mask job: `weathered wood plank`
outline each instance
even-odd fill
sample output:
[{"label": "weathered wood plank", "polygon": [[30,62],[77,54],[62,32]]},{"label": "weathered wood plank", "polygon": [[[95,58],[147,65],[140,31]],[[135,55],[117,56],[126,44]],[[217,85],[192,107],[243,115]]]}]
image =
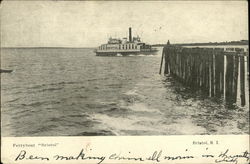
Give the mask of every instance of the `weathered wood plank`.
[{"label": "weathered wood plank", "polygon": [[[242,57],[243,52],[240,48],[240,50],[236,49],[236,52],[225,52],[224,49],[216,48],[215,49],[209,48],[187,48],[171,46],[166,46],[164,51],[165,59],[165,74],[169,74],[181,82],[185,85],[195,89],[196,90],[201,90],[205,95],[219,98],[216,100],[225,100],[227,104],[232,105],[237,101],[237,95],[238,77],[240,73],[240,85],[241,104],[244,105],[246,104],[245,87],[245,76],[244,57]],[[240,72],[239,71],[239,59],[240,61]],[[223,96],[225,91],[225,97]],[[247,62],[249,60],[247,57]]]},{"label": "weathered wood plank", "polygon": [[240,98],[241,96],[241,104],[243,107],[246,103],[245,96],[245,65],[244,56],[240,56],[240,83],[241,93]]}]

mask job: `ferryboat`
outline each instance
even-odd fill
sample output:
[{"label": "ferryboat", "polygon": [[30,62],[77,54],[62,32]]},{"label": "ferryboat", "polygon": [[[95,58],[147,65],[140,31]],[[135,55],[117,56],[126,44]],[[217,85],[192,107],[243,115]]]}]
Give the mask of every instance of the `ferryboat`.
[{"label": "ferryboat", "polygon": [[132,37],[132,30],[130,26],[129,31],[129,39],[128,41],[126,37],[122,39],[109,37],[108,43],[100,45],[94,52],[95,52],[97,56],[119,56],[138,55],[154,55],[156,54],[158,50],[156,48],[152,48],[152,46],[147,44],[143,42],[141,42],[141,40],[139,36],[135,37]]}]

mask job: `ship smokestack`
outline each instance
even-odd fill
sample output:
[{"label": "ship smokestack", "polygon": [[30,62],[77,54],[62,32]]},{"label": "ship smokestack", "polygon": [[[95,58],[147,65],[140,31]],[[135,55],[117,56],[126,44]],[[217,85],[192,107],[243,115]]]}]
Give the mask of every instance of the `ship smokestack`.
[{"label": "ship smokestack", "polygon": [[129,42],[132,42],[132,29],[133,28],[129,27]]}]

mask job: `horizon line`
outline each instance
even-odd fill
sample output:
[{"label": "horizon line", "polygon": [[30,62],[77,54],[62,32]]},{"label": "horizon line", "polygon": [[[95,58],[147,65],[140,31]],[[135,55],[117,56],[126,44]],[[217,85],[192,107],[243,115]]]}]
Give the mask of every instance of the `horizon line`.
[{"label": "horizon line", "polygon": [[65,47],[61,46],[63,47],[59,46],[49,46],[51,47],[47,46],[33,46],[35,47],[31,46],[30,47],[28,46],[7,46],[5,47],[0,47],[1,48],[97,48],[95,47]]},{"label": "horizon line", "polygon": [[[0,48],[77,48],[75,49],[79,48],[77,49],[84,48],[96,48],[99,46],[89,47],[76,47],[60,46],[3,46],[5,47],[0,46]],[[228,41],[212,42],[198,42],[182,43],[171,43],[174,44],[209,44],[213,43],[211,44],[226,43],[235,42],[250,41],[247,39],[242,39],[240,40],[234,40]],[[160,44],[158,45],[162,44],[163,45],[167,43],[155,43],[153,44],[149,44],[151,45],[155,45]]]}]

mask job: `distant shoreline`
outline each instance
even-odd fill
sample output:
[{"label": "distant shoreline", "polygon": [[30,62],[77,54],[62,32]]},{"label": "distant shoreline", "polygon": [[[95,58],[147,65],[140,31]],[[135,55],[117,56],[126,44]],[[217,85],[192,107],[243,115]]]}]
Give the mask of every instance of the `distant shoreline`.
[{"label": "distant shoreline", "polygon": [[[171,45],[184,46],[219,46],[230,45],[234,46],[245,45],[249,45],[249,41],[247,40],[242,40],[240,41],[221,42],[216,42],[200,43],[179,43],[173,44]],[[57,48],[64,49],[93,49],[97,47],[0,47],[2,49],[33,49],[59,49]],[[151,44],[152,46],[157,47],[162,47],[166,45],[167,44]]]},{"label": "distant shoreline", "polygon": [[[173,44],[171,45],[186,46],[219,46],[230,45],[234,46],[245,45],[249,45],[249,41],[247,40],[242,40],[240,41],[221,42],[217,42],[201,43],[181,43]],[[166,44],[154,44],[151,46],[163,46]]]},{"label": "distant shoreline", "polygon": [[58,48],[63,49],[93,49],[96,47],[0,47],[2,49],[60,49]]}]

